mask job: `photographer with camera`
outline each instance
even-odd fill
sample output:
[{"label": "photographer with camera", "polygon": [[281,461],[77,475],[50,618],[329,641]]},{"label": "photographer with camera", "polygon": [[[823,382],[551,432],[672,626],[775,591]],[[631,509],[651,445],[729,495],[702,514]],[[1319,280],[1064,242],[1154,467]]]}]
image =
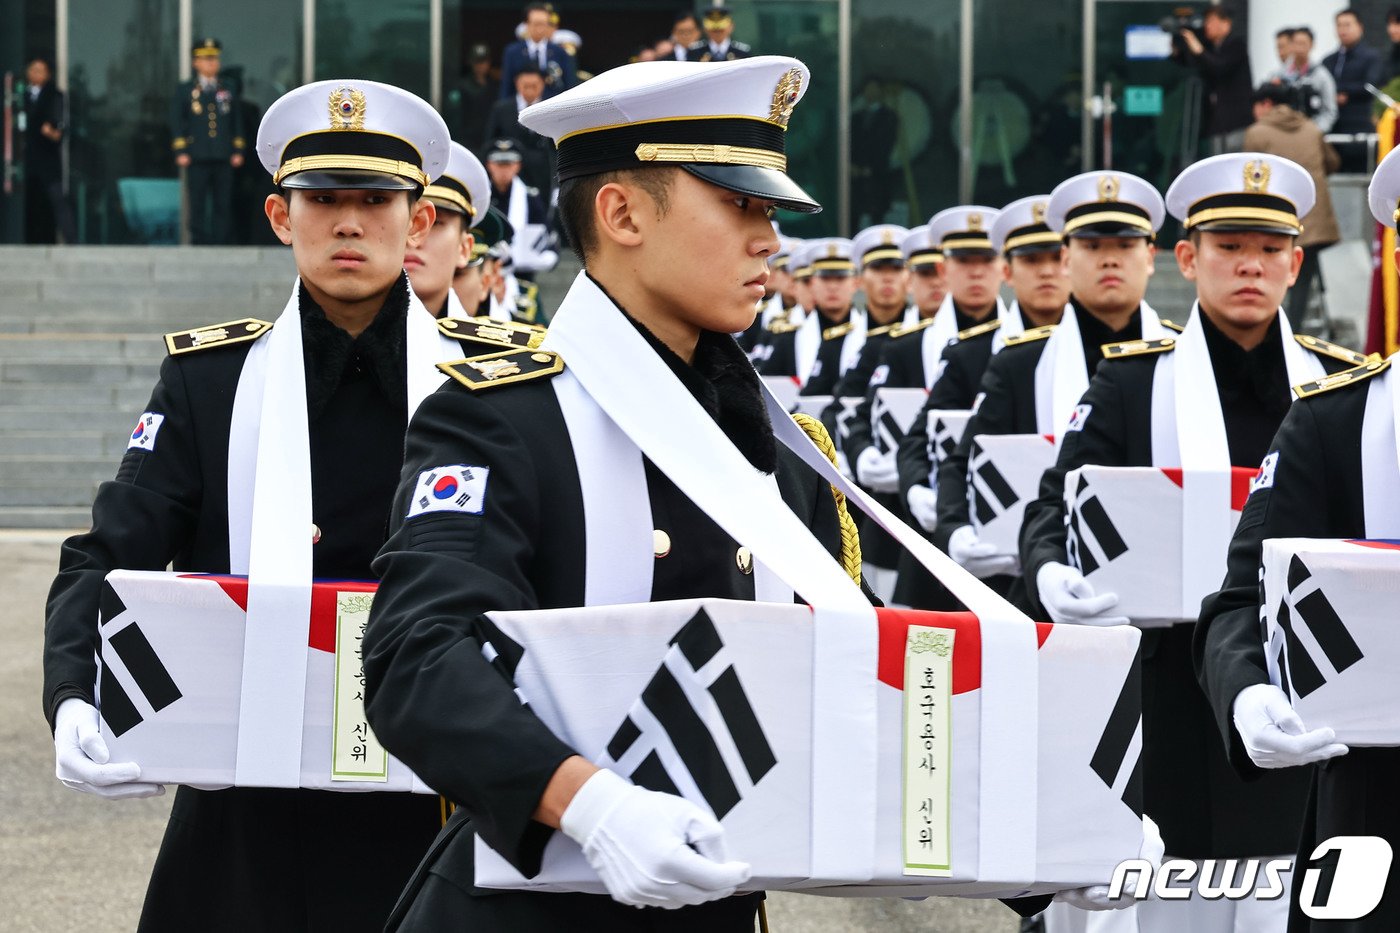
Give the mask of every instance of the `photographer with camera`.
[{"label": "photographer with camera", "polygon": [[1310,27],[1287,27],[1277,33],[1280,66],[1266,78],[1266,83],[1281,86],[1288,91],[1286,102],[1294,110],[1313,121],[1322,133],[1330,132],[1337,119],[1336,86],[1330,72],[1310,60],[1315,37]]},{"label": "photographer with camera", "polygon": [[1233,32],[1234,14],[1228,6],[1209,6],[1199,21],[1199,27],[1188,17],[1179,17],[1173,39],[1172,59],[1196,69],[1203,84],[1204,112],[1202,122],[1211,155],[1242,149],[1244,131],[1252,122],[1253,85],[1245,38]]}]

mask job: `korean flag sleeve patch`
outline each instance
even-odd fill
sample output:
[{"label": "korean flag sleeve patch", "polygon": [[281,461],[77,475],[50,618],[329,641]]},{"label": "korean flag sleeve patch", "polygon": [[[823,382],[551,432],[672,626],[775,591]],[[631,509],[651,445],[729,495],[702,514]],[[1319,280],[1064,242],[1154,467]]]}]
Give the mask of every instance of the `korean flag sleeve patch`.
[{"label": "korean flag sleeve patch", "polygon": [[144,412],[140,417],[129,439],[127,450],[143,450],[149,452],[154,450],[157,436],[166,416],[155,412]]},{"label": "korean flag sleeve patch", "polygon": [[1072,413],[1065,433],[1081,431],[1084,427],[1092,411],[1092,405],[1088,404],[1078,404]]},{"label": "korean flag sleeve patch", "polygon": [[1279,451],[1275,450],[1269,453],[1262,461],[1258,475],[1251,483],[1250,494],[1263,489],[1273,488],[1276,469],[1278,464],[1280,455]]},{"label": "korean flag sleeve patch", "polygon": [[457,464],[437,467],[421,472],[415,485],[406,518],[410,520],[426,514],[444,512],[482,515],[490,468]]}]

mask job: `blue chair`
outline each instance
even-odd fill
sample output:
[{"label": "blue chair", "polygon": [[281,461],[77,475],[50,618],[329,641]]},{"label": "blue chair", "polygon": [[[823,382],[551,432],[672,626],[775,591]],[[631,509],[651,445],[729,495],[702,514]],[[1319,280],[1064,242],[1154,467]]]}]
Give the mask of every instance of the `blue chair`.
[{"label": "blue chair", "polygon": [[138,241],[147,244],[176,245],[180,242],[181,193],[179,180],[174,178],[128,178],[118,178],[117,185],[122,211],[127,225]]}]

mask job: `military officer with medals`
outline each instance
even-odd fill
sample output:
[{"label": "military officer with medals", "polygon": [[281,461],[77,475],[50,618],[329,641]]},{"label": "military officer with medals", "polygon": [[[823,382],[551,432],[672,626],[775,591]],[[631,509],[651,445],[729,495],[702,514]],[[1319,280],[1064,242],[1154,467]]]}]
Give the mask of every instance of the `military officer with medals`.
[{"label": "military officer with medals", "polygon": [[704,38],[689,47],[686,60],[704,62],[715,62],[741,60],[752,55],[752,49],[746,44],[732,38],[734,26],[732,12],[716,0],[715,4],[703,13]]},{"label": "military officer with medals", "polygon": [[[1167,191],[1166,205],[1187,233],[1174,249],[1182,274],[1196,285],[1198,299],[1184,330],[1173,336],[1143,338],[1108,346],[1084,396],[1065,420],[1057,462],[1043,475],[1038,499],[1027,506],[1021,534],[1021,558],[1035,617],[1062,623],[1105,625],[1128,621],[1112,613],[1118,595],[1096,592],[1067,558],[1064,488],[1066,474],[1082,465],[1166,467],[1221,471],[1262,462],[1293,398],[1289,386],[1365,362],[1360,355],[1309,337],[1293,337],[1279,306],[1303,259],[1295,240],[1315,197],[1312,179],[1302,167],[1278,156],[1245,152],[1212,157],[1186,168]],[[1308,780],[1306,771],[1272,772],[1246,784],[1232,771],[1191,665],[1192,626],[1181,624],[1143,631],[1143,808],[1160,825],[1168,857],[1192,860],[1281,856],[1291,851],[1298,836]],[[1192,899],[1187,901],[1148,900],[1136,907],[1142,930],[1189,929],[1200,923],[1238,931],[1281,928],[1283,902]],[[1050,221],[1072,238],[1076,219],[1102,211],[1094,197],[1094,172],[1052,196]],[[1222,572],[1226,563],[1225,544],[1207,536],[1187,548],[1205,560],[1216,546]],[[1010,347],[994,359],[983,388],[991,398],[992,375],[1016,350]],[[1120,198],[1139,201],[1124,182]]]},{"label": "military officer with medals", "polygon": [[170,122],[172,138],[171,145],[176,165],[184,169],[192,240],[196,245],[222,245],[230,242],[234,171],[244,163],[246,146],[240,106],[235,87],[220,79],[221,45],[215,38],[204,38],[192,50],[194,78],[179,85],[172,104]]},{"label": "military officer with medals", "polygon": [[[1298,880],[1305,870],[1319,870],[1325,879],[1337,872],[1338,852],[1312,862],[1313,849],[1325,840],[1340,836],[1377,836],[1400,849],[1400,815],[1394,807],[1393,788],[1400,773],[1400,749],[1393,747],[1351,747],[1338,743],[1333,729],[1300,719],[1283,690],[1271,685],[1260,628],[1260,581],[1263,541],[1274,538],[1400,539],[1400,474],[1394,437],[1396,375],[1393,356],[1294,387],[1295,400],[1269,444],[1229,549],[1223,588],[1203,601],[1192,648],[1195,671],[1210,705],[1230,763],[1253,787],[1260,776],[1305,778],[1311,783],[1295,864],[1289,931],[1344,929],[1361,933],[1378,933],[1400,927],[1400,882],[1392,865],[1378,906],[1355,921],[1310,920],[1298,910]],[[1393,228],[1400,213],[1400,154],[1392,153],[1378,167],[1369,187],[1369,206],[1377,222]],[[1324,903],[1328,893],[1319,884],[1314,902]],[[1383,261],[1400,262],[1400,252]]]},{"label": "military officer with medals", "polygon": [[799,326],[775,334],[771,343],[772,349],[760,366],[762,375],[796,376],[801,386],[801,395],[830,395],[841,376],[857,362],[867,333],[868,320],[864,311],[853,304],[858,287],[851,239],[827,238],[809,243],[806,257],[810,267],[811,311]]},{"label": "military officer with medals", "polygon": [[[403,436],[413,407],[444,379],[435,364],[494,344],[448,340],[413,294],[403,268],[404,251],[418,248],[434,222],[434,206],[418,196],[448,164],[446,125],[428,103],[402,90],[364,80],[314,82],[275,101],[261,123],[258,150],[279,191],[267,198],[266,211],[273,232],[292,249],[300,277],[276,323],[252,318],[170,334],[160,378],[113,481],[102,484],[94,502],[91,530],[66,540],[47,605],[43,706],[54,731],[57,777],[70,788],[111,799],[163,793],[163,787],[143,782],[137,763],[111,761],[99,731],[95,695],[98,608],[106,575],[116,569],[249,575],[249,625],[265,624],[283,594],[308,601],[313,578],[370,579],[400,469]],[[144,901],[142,931],[380,930],[413,867],[441,824],[439,800],[406,794],[353,793],[245,786],[220,789],[180,787]],[[277,611],[277,623],[293,622],[298,610]],[[293,585],[267,587],[269,576]]]},{"label": "military officer with medals", "polygon": [[[907,506],[912,517],[925,532],[933,533],[937,526],[937,496],[930,481],[937,469],[928,441],[928,416],[931,411],[959,411],[971,408],[991,357],[1005,345],[1007,331],[1030,330],[1059,323],[1069,296],[1069,280],[1061,262],[1062,238],[1046,224],[1049,195],[1034,195],[1011,203],[1001,210],[991,228],[992,245],[1005,259],[1004,275],[1015,296],[1006,319],[1017,323],[1003,331],[1002,319],[990,320],[961,332],[942,354],[939,374],[930,390],[928,401],[902,440],[897,455],[901,499]],[[896,601],[919,608],[950,608],[946,591],[920,567],[902,564]]]}]

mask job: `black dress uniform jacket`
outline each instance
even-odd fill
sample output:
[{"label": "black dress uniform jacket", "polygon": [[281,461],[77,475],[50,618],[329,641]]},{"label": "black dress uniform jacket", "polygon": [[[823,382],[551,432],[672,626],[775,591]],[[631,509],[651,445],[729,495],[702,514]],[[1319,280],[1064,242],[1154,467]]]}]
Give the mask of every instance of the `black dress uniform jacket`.
[{"label": "black dress uniform jacket", "polygon": [[[1160,827],[1168,855],[1187,859],[1277,855],[1294,851],[1306,797],[1306,770],[1275,771],[1247,786],[1233,771],[1216,736],[1210,706],[1194,679],[1191,663],[1192,625],[1179,625],[1142,632],[1144,809]],[[1083,403],[1093,407],[1081,430],[1066,433],[1056,464],[1042,477],[1039,498],[1027,506],[1020,539],[1027,594],[1036,617],[1045,618],[1033,581],[1045,562],[1066,563],[1063,491],[1066,474],[1089,464],[1118,467],[1152,465],[1152,394],[1157,354],[1105,360],[1093,377]],[[1273,426],[1282,420],[1291,398],[1279,325],[1275,319],[1261,345],[1246,353],[1203,318],[1233,465],[1257,465],[1267,452]],[[1326,370],[1337,371],[1346,365],[1328,356],[1319,356]],[[993,360],[990,373],[1007,351]]]},{"label": "black dress uniform jacket", "polygon": [[[478,834],[527,877],[536,874],[552,830],[531,819],[547,783],[561,762],[575,753],[517,700],[511,684],[482,657],[478,622],[486,611],[583,606],[585,597],[585,532],[582,492],[565,419],[547,377],[476,392],[452,381],[422,403],[412,423],[390,538],[374,565],[382,579],[364,642],[370,724],[386,747],[458,806],[418,872],[393,922],[409,929],[545,930],[587,929],[749,930],[761,895],[752,895],[674,911],[636,910],[603,896],[506,893],[474,889],[473,837]],[[752,366],[730,335],[704,333],[691,367],[643,329],[650,344],[756,469],[775,474],[783,499],[835,556],[840,554],[840,532],[832,490],[774,438]],[[754,598],[754,579],[735,562],[738,545],[646,459],[647,495],[655,527],[670,535],[671,551],[656,562],[651,599]],[[488,467],[491,475],[480,515],[440,511],[405,521],[407,501],[422,470],[458,463]]]},{"label": "black dress uniform jacket", "polygon": [[[148,890],[140,927],[143,931],[377,931],[441,823],[439,800],[421,795],[243,788],[205,791],[180,786]],[[51,725],[57,705],[71,696],[93,703],[98,595],[107,572],[117,569],[228,573],[227,469],[231,413],[238,381],[250,341],[166,357],[147,410],[166,415],[152,450],[129,449],[114,480],[102,484],[94,503],[92,529],[66,541],[48,602],[44,662],[44,706]],[[314,519],[324,534],[312,553],[317,578],[371,579],[370,562],[384,539],[388,510],[396,486],[406,421],[404,319],[407,307],[407,279],[402,277],[374,322],[356,340],[330,322],[303,289],[302,298]]]},{"label": "black dress uniform jacket", "polygon": [[216,79],[212,90],[204,88],[197,77],[178,86],[171,105],[170,120],[173,154],[189,154],[194,161],[227,161],[232,155],[246,151],[246,139],[238,96],[232,86],[220,79]]},{"label": "black dress uniform jacket", "polygon": [[1361,441],[1369,381],[1359,381],[1295,402],[1269,447],[1278,454],[1272,486],[1252,491],[1229,549],[1228,568],[1222,589],[1204,601],[1194,635],[1193,656],[1196,672],[1214,713],[1230,763],[1250,782],[1284,773],[1297,780],[1311,779],[1311,792],[1304,818],[1293,890],[1295,904],[1289,930],[1392,931],[1400,928],[1400,882],[1392,867],[1381,903],[1373,913],[1356,922],[1311,922],[1296,910],[1300,877],[1316,844],[1338,835],[1378,835],[1400,848],[1400,809],[1395,806],[1395,790],[1400,772],[1400,748],[1352,748],[1347,754],[1316,767],[1271,771],[1254,766],[1233,726],[1232,709],[1235,698],[1246,687],[1269,682],[1259,624],[1259,580],[1263,541],[1272,537],[1359,538],[1366,536]]},{"label": "black dress uniform jacket", "polygon": [[[840,364],[845,338],[843,325],[851,322],[850,315],[856,313],[853,308],[843,322],[836,324],[829,323],[825,316],[820,320],[824,338],[820,342],[815,363],[806,383],[799,394],[806,396],[821,395],[831,395],[842,375]],[[797,328],[772,335],[771,349],[759,367],[761,375],[797,376],[796,341]],[[829,337],[824,335],[833,328],[841,329],[841,334]]]}]

